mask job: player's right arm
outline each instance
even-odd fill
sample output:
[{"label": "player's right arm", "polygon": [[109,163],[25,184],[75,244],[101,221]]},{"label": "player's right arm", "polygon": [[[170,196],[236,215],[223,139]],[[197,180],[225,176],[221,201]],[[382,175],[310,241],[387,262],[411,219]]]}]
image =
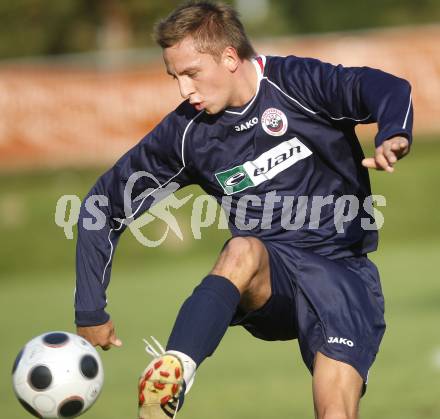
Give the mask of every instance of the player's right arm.
[{"label": "player's right arm", "polygon": [[[182,156],[182,141],[185,128],[191,120],[183,105],[169,115],[151,132],[129,151],[108,171],[100,177],[82,203],[79,218],[76,258],[75,322],[77,326],[77,332],[95,345],[108,349],[111,345],[120,346],[120,341],[116,338],[113,325],[105,308],[107,304],[106,292],[110,279],[112,260],[119,237],[126,228],[128,223],[142,214],[154,203],[157,196],[171,182],[177,182],[181,187],[191,183]],[[90,228],[90,222],[84,222],[93,218],[86,205],[86,201],[95,203],[105,216],[104,226],[98,230]],[[131,195],[126,193],[131,190]]]}]

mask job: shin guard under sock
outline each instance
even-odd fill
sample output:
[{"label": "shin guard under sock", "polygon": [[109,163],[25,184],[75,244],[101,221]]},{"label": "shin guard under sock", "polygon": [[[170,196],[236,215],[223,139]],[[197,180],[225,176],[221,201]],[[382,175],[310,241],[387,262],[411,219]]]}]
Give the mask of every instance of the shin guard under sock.
[{"label": "shin guard under sock", "polygon": [[180,351],[193,359],[197,365],[213,353],[224,335],[232,319],[240,300],[240,294],[236,286],[226,278],[216,275],[209,275],[194,289],[193,293],[183,304],[179,312],[167,345],[167,350]]}]

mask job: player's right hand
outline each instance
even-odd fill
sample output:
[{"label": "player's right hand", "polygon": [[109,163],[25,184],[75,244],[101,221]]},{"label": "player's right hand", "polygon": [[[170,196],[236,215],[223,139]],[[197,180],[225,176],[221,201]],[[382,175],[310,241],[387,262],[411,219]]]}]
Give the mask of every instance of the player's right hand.
[{"label": "player's right hand", "polygon": [[110,320],[104,324],[96,326],[80,327],[79,325],[77,328],[77,334],[84,338],[88,341],[94,346],[100,346],[104,350],[109,350],[112,346],[121,347],[122,345],[122,341],[116,337],[115,330],[112,320]]}]

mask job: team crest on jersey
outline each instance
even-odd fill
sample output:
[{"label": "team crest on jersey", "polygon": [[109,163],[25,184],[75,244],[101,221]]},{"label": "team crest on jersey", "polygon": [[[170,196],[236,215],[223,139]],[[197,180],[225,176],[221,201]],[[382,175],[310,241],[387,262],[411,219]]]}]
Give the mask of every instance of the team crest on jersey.
[{"label": "team crest on jersey", "polygon": [[288,123],[286,115],[281,110],[274,108],[267,108],[264,112],[261,118],[261,123],[264,131],[270,135],[275,136],[280,136],[282,135],[287,131]]}]

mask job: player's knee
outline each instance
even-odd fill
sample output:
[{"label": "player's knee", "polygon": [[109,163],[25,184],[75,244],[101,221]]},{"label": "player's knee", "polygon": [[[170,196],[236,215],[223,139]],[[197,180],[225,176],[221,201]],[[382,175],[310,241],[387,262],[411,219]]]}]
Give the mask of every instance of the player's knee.
[{"label": "player's knee", "polygon": [[223,275],[229,279],[238,287],[241,292],[245,291],[250,285],[253,279],[261,268],[264,258],[265,249],[263,244],[259,239],[252,237],[234,237],[228,241],[212,273]]},{"label": "player's knee", "polygon": [[248,271],[252,277],[259,269],[262,256],[265,247],[259,239],[252,237],[234,237],[228,242],[223,251],[223,252],[228,264],[237,268]]}]

